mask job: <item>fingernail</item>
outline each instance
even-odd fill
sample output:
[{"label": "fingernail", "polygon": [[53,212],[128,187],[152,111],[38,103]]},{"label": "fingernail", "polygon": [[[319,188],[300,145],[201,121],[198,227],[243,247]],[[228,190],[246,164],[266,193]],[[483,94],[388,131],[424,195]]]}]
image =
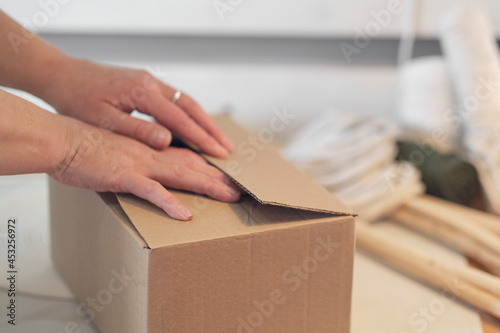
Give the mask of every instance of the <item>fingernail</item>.
[{"label": "fingernail", "polygon": [[185,207],[183,206],[179,206],[178,209],[182,216],[187,220],[191,220],[193,216],[191,212]]},{"label": "fingernail", "polygon": [[167,138],[166,134],[162,131],[158,130],[155,130],[153,133],[151,140],[151,144],[155,147],[160,147],[162,148],[166,146],[167,144]]},{"label": "fingernail", "polygon": [[226,148],[229,152],[232,152],[234,150],[234,146],[232,142],[226,137],[223,138],[223,143]]},{"label": "fingernail", "polygon": [[236,198],[240,196],[241,195],[241,191],[238,190],[232,187],[228,186],[227,185],[227,190],[231,196],[235,197]]}]

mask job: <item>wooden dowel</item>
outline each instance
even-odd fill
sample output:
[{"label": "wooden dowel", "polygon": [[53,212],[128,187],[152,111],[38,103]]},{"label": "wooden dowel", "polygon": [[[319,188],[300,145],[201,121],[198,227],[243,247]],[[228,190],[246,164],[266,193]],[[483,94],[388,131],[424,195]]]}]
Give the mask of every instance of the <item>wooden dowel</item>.
[{"label": "wooden dowel", "polygon": [[469,216],[460,213],[456,211],[444,208],[444,206],[437,202],[421,196],[408,201],[402,206],[429,217],[438,222],[449,226],[454,229],[459,230],[473,239],[481,246],[487,248],[499,256],[500,256],[500,237],[493,233],[489,230],[471,220]]},{"label": "wooden dowel", "polygon": [[381,231],[364,223],[358,223],[356,228],[356,238],[358,247],[397,269],[419,280],[432,286],[443,290],[456,297],[497,318],[500,318],[500,298],[478,287],[454,273],[435,265],[434,261],[430,260],[418,252],[395,241],[392,236]]},{"label": "wooden dowel", "polygon": [[416,213],[405,207],[402,207],[392,214],[392,218],[401,223],[457,250],[472,259],[478,262],[495,275],[500,276],[500,257],[483,247],[481,243],[467,234],[447,224],[442,223],[421,213]]},{"label": "wooden dowel", "polygon": [[443,262],[439,262],[438,265],[442,267],[446,270],[451,272],[458,276],[459,276],[472,283],[478,287],[485,290],[490,292],[500,298],[500,278],[487,273],[474,267],[462,265],[452,265],[448,263]]},{"label": "wooden dowel", "polygon": [[428,202],[433,202],[440,205],[443,209],[460,214],[467,216],[472,220],[500,236],[500,216],[495,215],[478,210],[435,197],[426,195],[416,199]]}]

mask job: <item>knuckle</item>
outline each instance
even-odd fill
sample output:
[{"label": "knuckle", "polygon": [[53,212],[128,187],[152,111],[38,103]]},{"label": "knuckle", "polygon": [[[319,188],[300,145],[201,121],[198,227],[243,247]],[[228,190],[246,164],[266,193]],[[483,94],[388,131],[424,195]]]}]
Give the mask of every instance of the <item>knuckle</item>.
[{"label": "knuckle", "polygon": [[153,75],[152,75],[146,70],[144,70],[140,69],[142,70],[137,70],[134,74],[133,79],[135,86],[136,87],[140,87],[143,92],[143,93],[147,93],[148,91],[155,90],[159,88],[156,80]]},{"label": "knuckle", "polygon": [[192,120],[185,114],[179,114],[179,117],[177,117],[178,119],[176,120],[177,124],[178,127],[184,129],[190,128],[192,124]]},{"label": "knuckle", "polygon": [[200,164],[201,163],[206,164],[206,161],[200,156],[194,152],[190,150],[186,149],[182,149],[179,153],[183,163],[189,168],[193,168],[196,164]]},{"label": "knuckle", "polygon": [[109,180],[109,188],[108,190],[112,192],[131,192],[130,186],[127,183],[124,177],[118,176]]},{"label": "knuckle", "polygon": [[177,201],[178,201],[176,197],[169,193],[168,194],[164,196],[166,197],[164,199],[166,206],[173,206],[177,205]]},{"label": "knuckle", "polygon": [[184,149],[180,149],[179,152],[180,155],[185,162],[191,162],[195,160],[198,155],[191,151],[192,150]]},{"label": "knuckle", "polygon": [[135,129],[134,136],[143,140],[146,140],[151,132],[152,132],[151,124],[147,123],[148,122],[139,121],[136,126]]},{"label": "knuckle", "polygon": [[193,99],[188,96],[187,95],[183,102],[183,104],[186,108],[190,109],[194,109],[199,107],[197,103]]},{"label": "knuckle", "polygon": [[191,158],[184,158],[184,159],[183,163],[186,168],[189,169],[193,169],[195,165],[195,161]]},{"label": "knuckle", "polygon": [[144,183],[143,189],[146,195],[150,196],[157,192],[160,188],[162,186],[158,183],[153,181],[149,182],[148,181],[145,185]]},{"label": "knuckle", "polygon": [[204,193],[210,196],[211,197],[218,197],[222,191],[219,182],[214,179],[211,180],[205,183],[204,188]]},{"label": "knuckle", "polygon": [[142,80],[146,79],[151,76],[149,72],[148,71],[143,69],[140,69],[135,72],[136,79],[140,81],[138,82],[142,82]]},{"label": "knuckle", "polygon": [[173,167],[174,176],[180,179],[184,179],[186,176],[186,168],[183,166],[179,164],[174,164]]}]

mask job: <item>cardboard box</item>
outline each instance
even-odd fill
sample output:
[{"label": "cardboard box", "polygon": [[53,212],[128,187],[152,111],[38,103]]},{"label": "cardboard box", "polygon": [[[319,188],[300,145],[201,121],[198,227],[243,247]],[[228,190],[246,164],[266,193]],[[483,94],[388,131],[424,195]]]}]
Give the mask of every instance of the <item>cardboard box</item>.
[{"label": "cardboard box", "polygon": [[282,159],[274,150],[255,143],[254,137],[223,115],[215,119],[235,143],[236,150],[227,161],[204,156],[249,192],[238,203],[228,204],[190,193],[173,191],[195,215],[191,222],[183,222],[171,219],[158,208],[133,196],[94,192],[70,187],[50,181],[52,254],[55,266],[81,303],[77,311],[84,316],[85,311],[103,333],[185,332],[234,332],[241,333],[264,332],[330,332],[349,332],[354,244],[353,213],[333,196]]}]

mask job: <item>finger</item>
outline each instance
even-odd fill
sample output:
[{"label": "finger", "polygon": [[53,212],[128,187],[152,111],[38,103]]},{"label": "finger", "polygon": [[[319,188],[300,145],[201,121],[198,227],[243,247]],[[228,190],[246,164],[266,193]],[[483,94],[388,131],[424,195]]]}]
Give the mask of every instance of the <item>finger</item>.
[{"label": "finger", "polygon": [[[177,101],[176,104],[182,109],[201,127],[209,134],[215,138],[218,142],[230,152],[235,148],[229,139],[217,125],[214,121],[202,108],[197,102],[188,95],[183,92],[181,96]],[[160,87],[165,97],[171,101],[176,91],[175,89],[161,82],[160,83]]]},{"label": "finger", "polygon": [[171,132],[163,126],[154,123],[139,119],[133,117],[123,111],[118,109],[111,105],[105,103],[104,108],[105,108],[104,113],[108,119],[100,125],[120,134],[133,138],[146,144],[153,148],[161,150],[169,146],[172,138]]},{"label": "finger", "polygon": [[129,174],[126,178],[124,185],[125,192],[131,193],[152,203],[164,210],[167,214],[173,218],[186,221],[192,219],[193,215],[185,206],[182,202],[173,195],[159,183],[153,180],[138,174]]},{"label": "finger", "polygon": [[151,115],[162,124],[178,134],[182,137],[190,141],[199,147],[204,152],[217,157],[225,158],[228,154],[228,150],[221,145],[215,138],[210,135],[186,113],[176,105],[167,100],[163,95],[150,95],[150,98],[144,101],[142,107],[144,111]]},{"label": "finger", "polygon": [[171,147],[167,149],[160,152],[156,155],[158,161],[167,164],[171,164],[173,163],[183,165],[192,170],[197,172],[202,173],[210,177],[215,178],[221,181],[225,181],[227,178],[223,172],[216,168],[212,166],[202,157],[198,154],[188,149],[184,148]]},{"label": "finger", "polygon": [[227,187],[223,189],[230,193],[239,198],[242,192],[241,188],[232,181],[231,178],[215,167],[209,164],[204,160],[201,162],[195,162],[187,166],[195,172],[205,175],[210,178],[218,180]]},{"label": "finger", "polygon": [[239,200],[241,195],[241,192],[234,189],[218,179],[210,177],[205,174],[197,172],[181,164],[174,163],[167,166],[160,164],[154,166],[150,166],[148,175],[152,178],[165,185],[176,189],[185,190],[206,195],[214,199],[227,202],[235,202]]},{"label": "finger", "polygon": [[[223,182],[227,186],[241,193],[240,187],[235,184],[228,176],[218,169],[210,164],[199,155],[187,149],[183,148],[170,147],[169,149],[163,151],[158,154],[158,161],[165,163],[171,163],[173,162],[179,164],[184,165],[194,171]],[[227,191],[231,191],[231,189],[227,189]]]},{"label": "finger", "polygon": [[173,160],[178,162],[191,163],[198,163],[207,164],[206,160],[198,154],[187,148],[173,147],[169,147],[169,148],[160,152],[156,156],[160,162],[168,163]]}]

